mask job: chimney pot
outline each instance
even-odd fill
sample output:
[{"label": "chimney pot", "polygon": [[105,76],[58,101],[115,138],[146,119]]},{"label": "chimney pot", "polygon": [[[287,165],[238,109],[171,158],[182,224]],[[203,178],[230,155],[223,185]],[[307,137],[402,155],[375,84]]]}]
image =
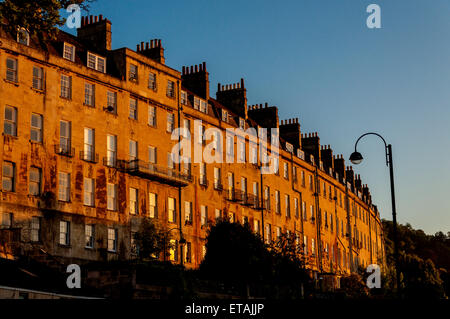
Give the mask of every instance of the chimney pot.
[{"label": "chimney pot", "polygon": [[94,16],[90,15],[89,20],[89,24],[92,24],[93,22],[93,17]]},{"label": "chimney pot", "polygon": [[99,16],[99,20],[102,21],[103,21],[103,16],[101,13]]}]

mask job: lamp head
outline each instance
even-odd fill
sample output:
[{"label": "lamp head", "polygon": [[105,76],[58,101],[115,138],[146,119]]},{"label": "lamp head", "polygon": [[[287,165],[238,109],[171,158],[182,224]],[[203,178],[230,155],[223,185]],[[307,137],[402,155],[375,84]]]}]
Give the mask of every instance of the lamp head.
[{"label": "lamp head", "polygon": [[351,154],[349,159],[353,164],[357,165],[361,163],[363,159],[363,156],[358,152],[356,151]]}]

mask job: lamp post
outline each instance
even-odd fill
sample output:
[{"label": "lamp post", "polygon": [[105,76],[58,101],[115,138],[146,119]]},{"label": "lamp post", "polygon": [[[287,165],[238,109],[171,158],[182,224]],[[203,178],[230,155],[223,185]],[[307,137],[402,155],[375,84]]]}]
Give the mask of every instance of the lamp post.
[{"label": "lamp post", "polygon": [[361,138],[365,137],[367,135],[375,135],[381,138],[384,143],[385,147],[386,164],[389,168],[390,176],[391,202],[392,206],[393,228],[394,254],[395,265],[396,271],[396,283],[398,296],[400,296],[400,287],[401,289],[400,280],[400,276],[398,246],[397,232],[396,209],[395,199],[394,180],[393,167],[392,152],[392,148],[391,144],[387,144],[385,140],[381,135],[377,133],[370,132],[362,135],[358,138],[355,144],[355,151],[351,154],[349,159],[353,164],[357,165],[361,163],[364,157],[357,150],[357,145]]},{"label": "lamp post", "polygon": [[[187,243],[183,236],[180,228],[176,227],[174,227],[164,232],[163,243],[163,260],[165,263],[166,259],[166,237],[171,231],[176,230],[180,230],[180,240],[179,242],[180,246],[181,246]],[[180,248],[180,265],[183,265],[183,260],[182,251]]]}]

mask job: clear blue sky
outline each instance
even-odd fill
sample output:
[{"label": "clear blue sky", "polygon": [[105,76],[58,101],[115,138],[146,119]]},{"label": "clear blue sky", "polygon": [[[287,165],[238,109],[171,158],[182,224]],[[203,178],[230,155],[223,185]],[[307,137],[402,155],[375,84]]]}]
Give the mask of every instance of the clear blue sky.
[{"label": "clear blue sky", "polygon": [[[102,14],[112,21],[113,35],[113,48],[126,47],[135,49],[137,43],[160,37],[165,48],[166,64],[181,71],[181,66],[206,62],[210,74],[211,94],[214,98],[217,83],[233,83],[245,78],[249,104],[267,103],[278,106],[281,119],[296,117],[300,119],[303,132],[318,131],[322,144],[331,144],[335,154],[342,154],[348,159],[357,137],[368,131],[380,132],[393,146],[396,186],[398,220],[430,233],[450,231],[450,1],[446,0],[370,0],[350,0],[236,1],[198,1],[98,0],[91,8],[90,15]],[[363,182],[368,184],[383,218],[392,219],[388,171],[384,161],[384,150],[381,140],[370,136],[360,142],[358,149],[365,157],[365,162],[353,168],[361,174]],[[380,5],[382,12],[382,29],[368,29],[365,23],[367,15],[366,8],[371,2]]]}]

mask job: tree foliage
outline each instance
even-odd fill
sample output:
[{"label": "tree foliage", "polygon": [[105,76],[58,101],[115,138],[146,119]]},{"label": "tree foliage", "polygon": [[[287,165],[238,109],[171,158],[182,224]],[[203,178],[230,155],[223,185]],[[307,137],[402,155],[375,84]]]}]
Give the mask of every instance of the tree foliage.
[{"label": "tree foliage", "polygon": [[[209,230],[206,244],[207,250],[206,255],[200,267],[200,271],[206,278],[225,281],[235,281],[280,287],[283,292],[283,296],[292,298],[300,296],[301,284],[308,290],[310,279],[304,268],[304,263],[295,240],[293,236],[282,235],[279,241],[271,245],[265,245],[260,236],[254,233],[247,224],[231,223],[226,220],[221,220]],[[274,297],[281,297],[279,293]]]},{"label": "tree foliage", "polygon": [[[441,232],[436,233],[434,236],[425,234],[422,230],[414,230],[409,223],[405,225],[398,225],[397,230],[397,235],[399,247],[399,262],[401,285],[401,291],[404,296],[408,298],[441,298],[445,295],[449,296],[448,285],[448,278],[447,274],[450,269],[450,237]],[[393,232],[393,224],[389,221],[383,220],[383,227],[385,234],[385,248],[387,260],[387,265],[384,280],[386,291],[392,291],[395,284],[395,268],[394,255]]]},{"label": "tree foliage", "polygon": [[54,36],[57,31],[56,27],[64,25],[66,19],[60,16],[60,10],[65,9],[71,4],[75,4],[79,5],[81,9],[87,10],[89,7],[89,3],[96,0],[35,0],[31,1],[27,0],[4,0],[0,2],[0,21],[6,22],[5,26],[9,31],[14,32],[20,27],[24,28],[32,35],[45,35]]},{"label": "tree foliage", "polygon": [[134,234],[135,245],[136,253],[137,257],[142,261],[148,261],[157,259],[160,254],[164,253],[168,256],[169,251],[172,247],[170,243],[170,233],[164,228],[160,229],[148,218],[144,218],[141,223],[139,231]]}]

